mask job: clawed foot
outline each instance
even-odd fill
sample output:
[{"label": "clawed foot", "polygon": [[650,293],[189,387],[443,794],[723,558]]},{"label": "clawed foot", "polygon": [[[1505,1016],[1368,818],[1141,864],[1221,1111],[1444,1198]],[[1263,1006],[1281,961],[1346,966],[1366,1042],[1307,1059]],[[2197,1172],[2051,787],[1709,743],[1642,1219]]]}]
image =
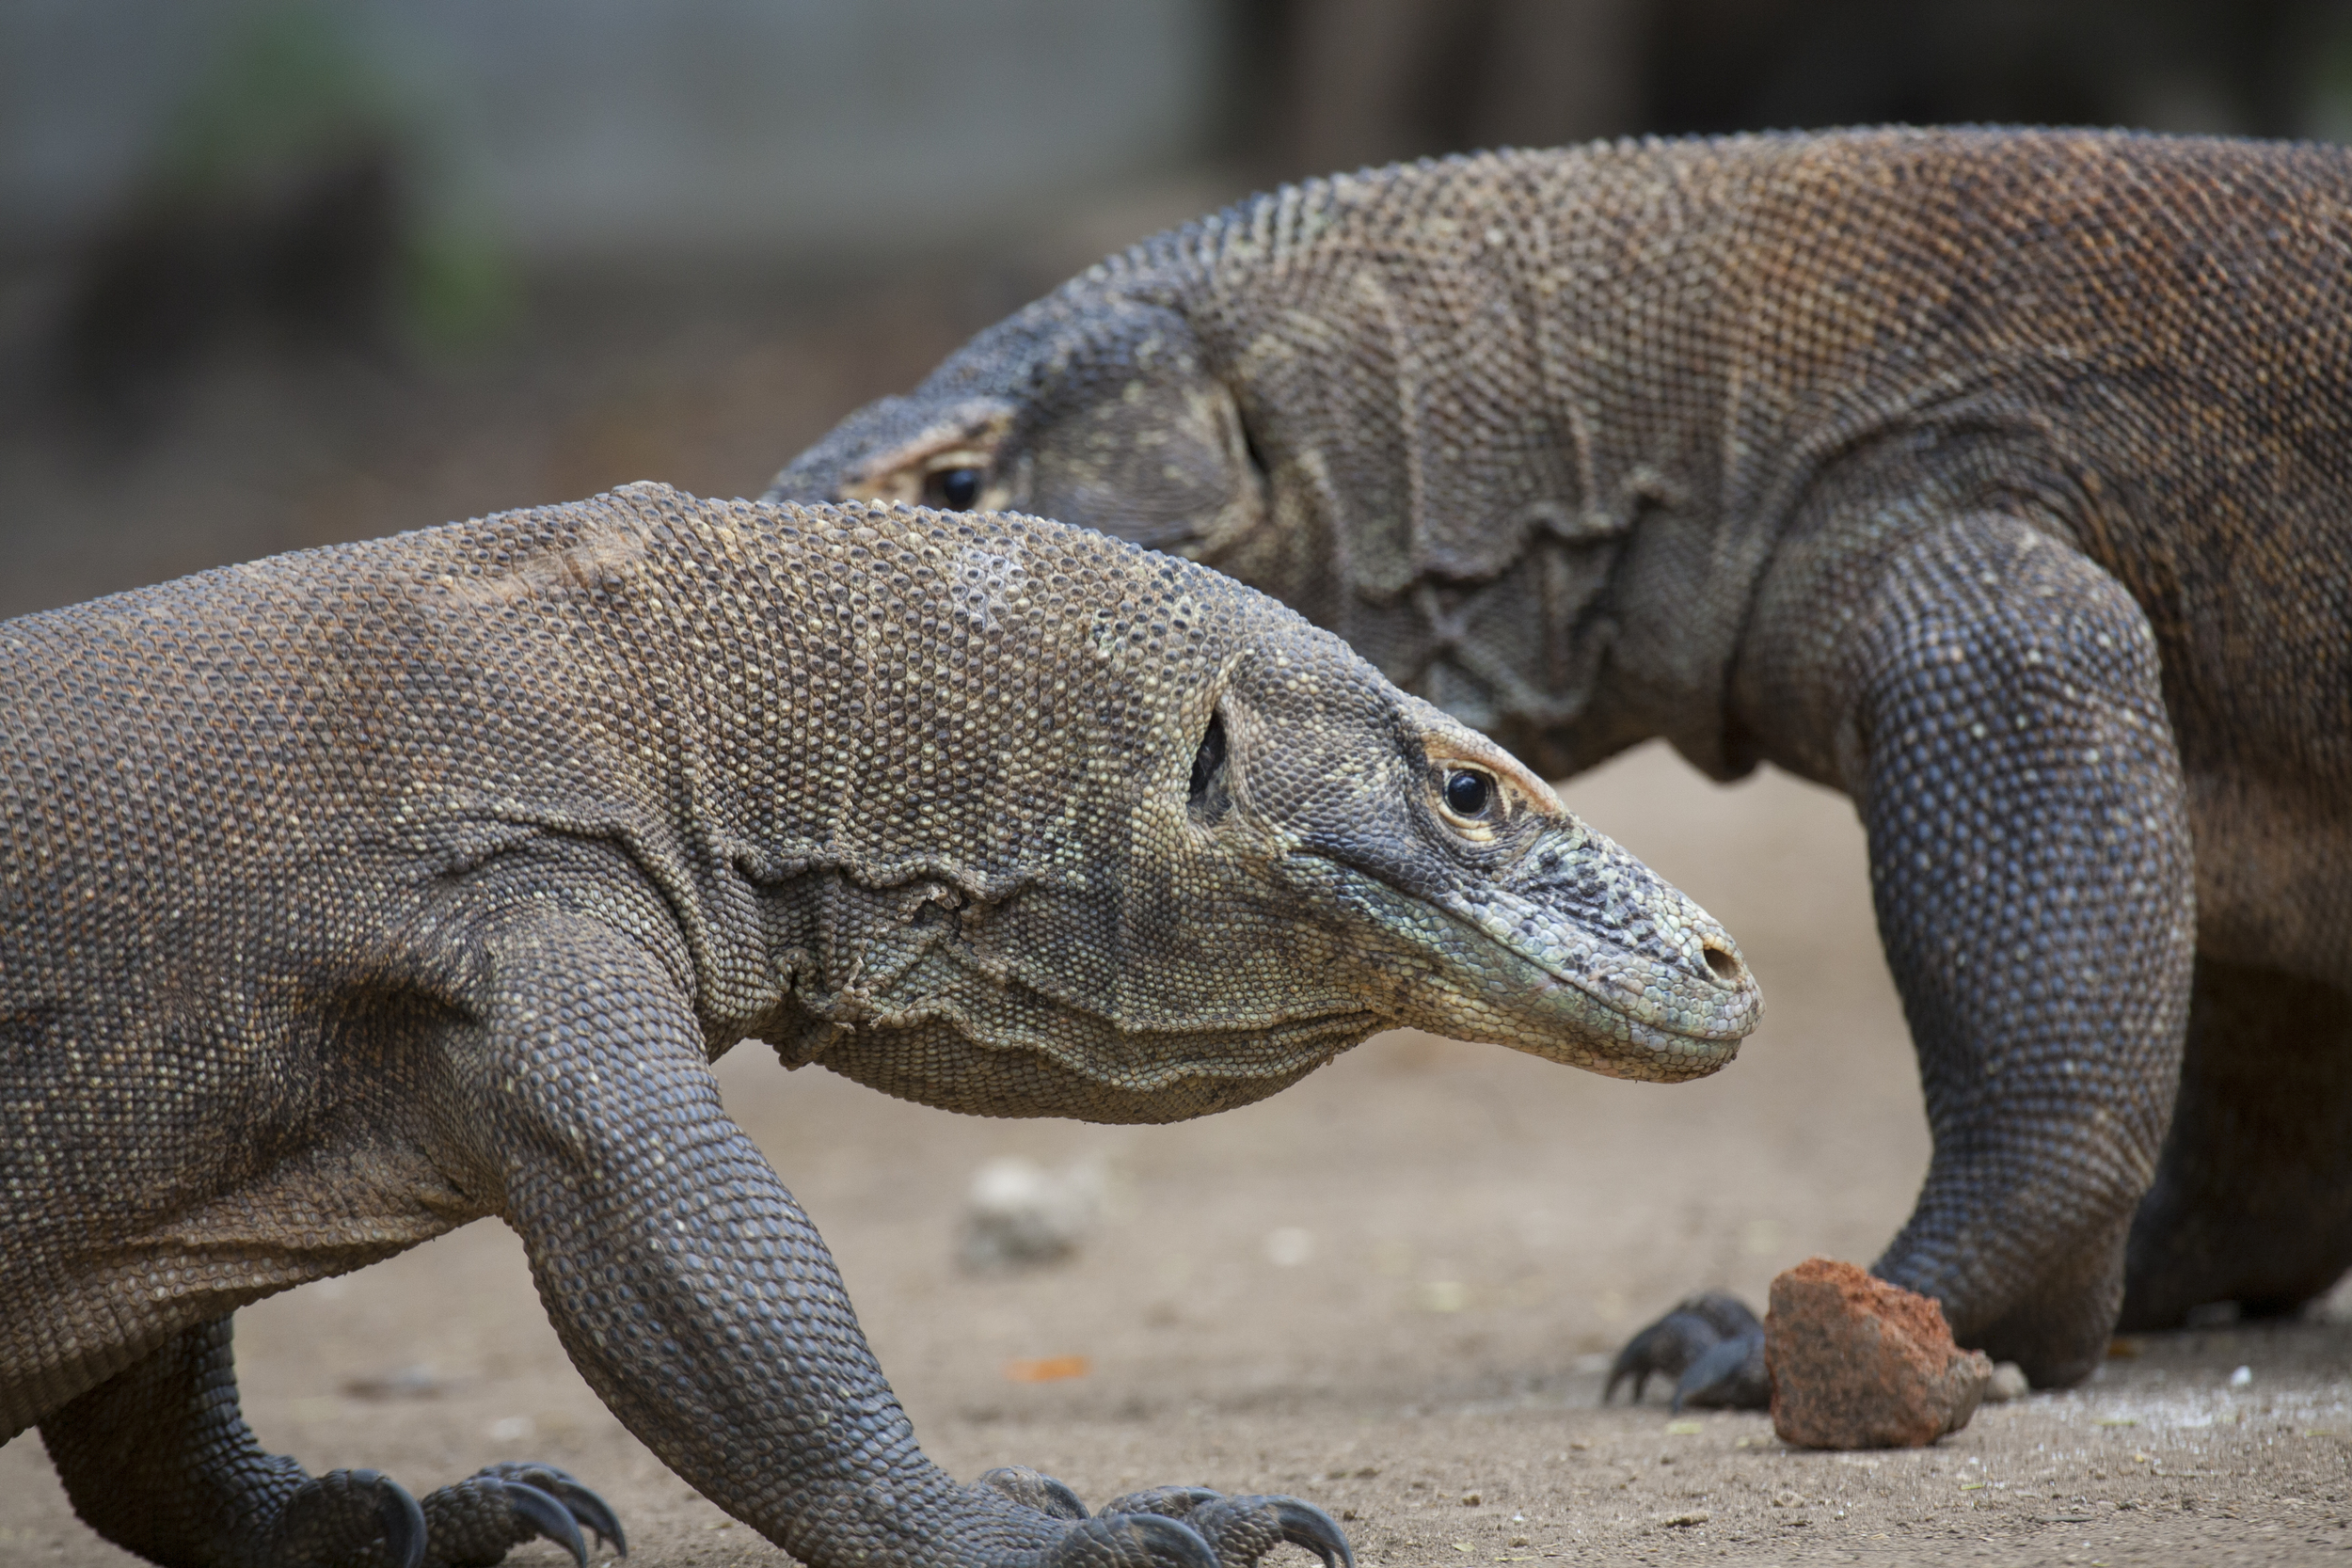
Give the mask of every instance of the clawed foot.
[{"label": "clawed foot", "polygon": [[1770,1404],[1771,1389],[1765,1364],[1763,1327],[1744,1303],[1724,1292],[1708,1292],[1686,1299],[1673,1310],[1636,1335],[1615,1357],[1604,1391],[1604,1403],[1610,1402],[1621,1381],[1633,1379],[1629,1402],[1639,1402],[1649,1375],[1658,1373],[1677,1378],[1672,1407],[1677,1412],[1684,1407],[1761,1409]]},{"label": "clawed foot", "polygon": [[1250,1568],[1271,1548],[1285,1542],[1315,1552],[1327,1568],[1353,1568],[1352,1549],[1343,1532],[1323,1511],[1303,1500],[1284,1496],[1228,1495],[1199,1487],[1165,1486],[1119,1497],[1091,1517],[1069,1486],[1023,1465],[987,1471],[978,1481],[1017,1502],[1081,1527],[1056,1555],[1077,1564],[1101,1558],[1126,1559],[1137,1548],[1152,1561],[1180,1568]]},{"label": "clawed foot", "polygon": [[294,1493],[277,1521],[273,1559],[290,1562],[353,1562],[374,1568],[487,1568],[521,1543],[543,1537],[564,1546],[583,1568],[588,1557],[582,1526],[621,1555],[628,1555],[621,1526],[606,1502],[560,1469],[539,1464],[499,1464],[418,1500],[394,1481],[373,1470],[339,1470],[314,1478]]}]

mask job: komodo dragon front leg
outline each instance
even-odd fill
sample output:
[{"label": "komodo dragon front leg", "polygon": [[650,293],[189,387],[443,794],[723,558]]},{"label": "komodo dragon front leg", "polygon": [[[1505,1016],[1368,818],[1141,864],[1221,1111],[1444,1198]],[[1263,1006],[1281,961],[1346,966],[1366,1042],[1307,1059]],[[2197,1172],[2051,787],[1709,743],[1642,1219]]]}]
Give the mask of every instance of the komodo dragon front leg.
[{"label": "komodo dragon front leg", "polygon": [[1345,1539],[1321,1512],[1294,1498],[1206,1498],[1186,1513],[1191,1536],[1153,1510],[1088,1518],[1028,1506],[1021,1486],[962,1485],[927,1458],[865,1338],[829,1251],[805,1213],[722,1105],[690,1000],[674,973],[635,941],[578,918],[547,918],[504,933],[491,948],[497,988],[469,1063],[481,1147],[501,1151],[503,1212],[523,1239],[539,1292],[572,1359],[606,1403],[676,1472],[718,1504],[806,1562],[963,1565],[1243,1565],[1283,1539],[1310,1547],[1337,1568],[1349,1557]]},{"label": "komodo dragon front leg", "polygon": [[[2144,614],[2114,580],[2070,547],[2013,517],[1985,514],[1909,521],[1891,519],[1822,528],[1786,548],[1767,580],[1736,706],[1777,712],[1854,797],[1868,835],[1878,924],[1918,1052],[1934,1153],[1912,1218],[1872,1267],[1879,1275],[1952,1305],[1954,1333],[2046,1385],[2076,1382],[2095,1365],[2123,1293],[2126,1228],[2155,1170],[2180,1069],[2195,929],[2190,841],[2179,762],[2162,697],[2154,638]],[[1612,1374],[1682,1373],[1678,1400],[1744,1403],[1738,1356],[1698,1361],[1668,1332],[1637,1337]]]},{"label": "komodo dragon front leg", "polygon": [[[538,1291],[573,1361],[612,1409],[686,1481],[806,1562],[1141,1565],[1168,1560],[1208,1568],[1200,1543],[1152,1511],[1076,1518],[1025,1505],[1018,1486],[963,1485],[927,1459],[864,1338],[834,1262],[813,1225],[747,1136],[724,1113],[690,1001],[672,973],[634,941],[574,918],[537,921],[501,936],[493,950],[498,987],[470,1063],[483,1148],[501,1150],[503,1212],[524,1240]],[[1226,1564],[1244,1564],[1281,1539],[1311,1547],[1334,1568],[1349,1556],[1344,1538],[1321,1512],[1293,1498],[1205,1498],[1186,1521]]]},{"label": "komodo dragon front leg", "polygon": [[2008,516],[1969,515],[1916,542],[1885,572],[1866,630],[1842,652],[1851,728],[1839,736],[1870,845],[1880,931],[1916,1040],[1935,1153],[1912,1218],[1873,1267],[1882,1276],[1942,1300],[1970,1304],[1953,1327],[1997,1359],[2017,1359],[2042,1386],[2073,1385],[2095,1368],[2123,1292],[2126,1230],[2156,1167],[2179,1075],[2196,930],[2190,833],[2153,633],[2144,614],[2114,579],[2068,546]]}]

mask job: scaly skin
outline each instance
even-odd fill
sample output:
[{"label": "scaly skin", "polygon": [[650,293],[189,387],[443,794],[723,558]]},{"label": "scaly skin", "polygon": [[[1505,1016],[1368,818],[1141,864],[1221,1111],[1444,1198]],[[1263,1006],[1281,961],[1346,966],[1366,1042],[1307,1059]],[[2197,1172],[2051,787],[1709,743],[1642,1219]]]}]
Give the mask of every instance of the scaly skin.
[{"label": "scaly skin", "polygon": [[262,1449],[238,1415],[228,1330],[237,1306],[497,1214],[519,1232],[550,1318],[581,1373],[638,1437],[719,1505],[817,1568],[1240,1568],[1283,1539],[1347,1563],[1338,1528],[1298,1500],[1160,1490],[1091,1518],[1057,1482],[1009,1470],[965,1487],[927,1461],[864,1341],[822,1240],[721,1103],[709,1063],[747,1037],[897,1094],[967,1112],[1158,1122],[1258,1100],[1389,1024],[1409,1023],[1625,1076],[1681,1080],[1726,1062],[1759,1006],[1732,942],[1700,911],[1578,820],[1499,747],[1388,684],[1336,639],[1216,574],[1052,522],[891,510],[722,506],[646,484],[590,501],[277,559],[0,625],[0,1439],[37,1421],[78,1513],[107,1537],[159,1562],[217,1568],[494,1562],[516,1541],[620,1532],[594,1493],[545,1465],[500,1465],[421,1499],[369,1470],[312,1476]]},{"label": "scaly skin", "polygon": [[1310,182],[1143,243],[974,340],[914,393],[860,411],[778,475],[775,498],[878,495],[1019,506],[1214,563],[1339,631],[1387,673],[1558,777],[1653,735],[1722,779],[1769,761],[1851,793],[1867,827],[1879,923],[1917,1049],[1935,1151],[1915,1212],[1875,1270],[1940,1300],[1959,1338],[2060,1386],[2090,1371],[2113,1324],[2165,1326],[2202,1301],[2289,1309],[2352,1264],[2352,155],[2334,148],[2081,133],[1889,130],[1497,153]]}]

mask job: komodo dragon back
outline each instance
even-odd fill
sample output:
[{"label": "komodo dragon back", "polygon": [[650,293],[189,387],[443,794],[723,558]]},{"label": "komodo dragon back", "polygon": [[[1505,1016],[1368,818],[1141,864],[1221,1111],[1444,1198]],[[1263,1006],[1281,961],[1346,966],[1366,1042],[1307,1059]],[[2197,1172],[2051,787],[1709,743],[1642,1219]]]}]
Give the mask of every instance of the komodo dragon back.
[{"label": "komodo dragon back", "polygon": [[1759,1004],[1727,935],[1574,816],[1498,746],[1389,684],[1337,639],[1211,570],[1048,521],[889,508],[718,504],[643,484],[591,500],[279,558],[0,626],[0,1435],[40,1421],[77,1509],[114,1540],[157,1559],[272,1567],[367,1549],[488,1562],[516,1540],[619,1527],[593,1495],[547,1466],[500,1466],[418,1501],[373,1471],[313,1478],[255,1448],[224,1387],[233,1307],[495,1213],[521,1233],[549,1311],[580,1370],[632,1430],[705,1493],[813,1563],[869,1562],[872,1521],[947,1561],[1245,1562],[1281,1538],[1345,1556],[1335,1526],[1293,1499],[1156,1497],[1078,1528],[1068,1493],[1031,1476],[961,1489],[921,1459],[807,1219],[718,1104],[708,1060],[746,1037],[898,1094],[969,1113],[1166,1121],[1258,1099],[1387,1025],[1406,1022],[1635,1078],[1686,1079],[1727,1061]]}]

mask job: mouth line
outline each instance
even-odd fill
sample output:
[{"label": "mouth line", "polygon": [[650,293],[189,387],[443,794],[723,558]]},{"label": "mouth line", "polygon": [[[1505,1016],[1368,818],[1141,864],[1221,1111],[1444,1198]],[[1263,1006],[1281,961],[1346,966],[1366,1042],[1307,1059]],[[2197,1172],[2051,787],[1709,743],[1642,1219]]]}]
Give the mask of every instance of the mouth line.
[{"label": "mouth line", "polygon": [[1479,931],[1478,935],[1496,947],[1534,968],[1545,978],[1537,995],[1562,990],[1598,1006],[1629,1031],[1629,1042],[1656,1053],[1702,1059],[1731,1056],[1746,1035],[1719,1032],[1696,1032],[1677,1030],[1644,1018],[1574,977],[1562,975],[1529,956]]},{"label": "mouth line", "polygon": [[[1309,855],[1383,890],[1388,895],[1439,915],[1475,941],[1534,971],[1546,982],[1534,992],[1539,996],[1563,988],[1605,1011],[1626,1033],[1626,1042],[1648,1052],[1683,1057],[1711,1058],[1732,1054],[1756,1025],[1753,1003],[1740,1010],[1744,1025],[1680,1029],[1634,1010],[1620,989],[1596,974],[1573,973],[1491,928],[1470,911],[1403,888],[1372,868],[1328,853],[1307,851]],[[1613,958],[1608,973],[1654,971],[1671,979],[1673,973],[1636,953],[1578,927],[1573,930],[1595,955]],[[1723,991],[1710,974],[1706,982],[1711,991]]]},{"label": "mouth line", "polygon": [[1594,956],[1612,956],[1619,961],[1605,972],[1576,973],[1499,933],[1473,915],[1444,904],[1430,905],[1491,946],[1541,972],[1561,986],[1569,988],[1645,1033],[1666,1039],[1735,1045],[1753,1030],[1724,1027],[1678,1028],[1645,1016],[1623,994],[1628,988],[1615,977],[1627,971],[1655,973],[1670,980],[1679,978],[1674,973],[1629,949],[1578,928],[1577,934],[1589,943]]}]

